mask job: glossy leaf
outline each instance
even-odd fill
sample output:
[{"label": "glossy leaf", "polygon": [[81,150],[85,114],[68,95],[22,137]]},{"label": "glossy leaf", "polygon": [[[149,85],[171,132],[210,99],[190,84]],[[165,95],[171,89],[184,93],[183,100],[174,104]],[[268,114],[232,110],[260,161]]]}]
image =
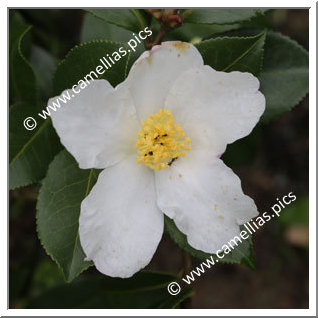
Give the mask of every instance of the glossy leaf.
[{"label": "glossy leaf", "polygon": [[188,288],[180,292],[180,294],[173,296],[168,293],[167,287],[170,282],[178,280],[176,276],[164,273],[143,271],[136,274],[132,277],[127,279],[105,277],[88,277],[75,281],[70,284],[65,284],[52,289],[32,300],[29,304],[29,308],[71,309],[73,308],[82,309],[86,308],[95,309],[134,309],[175,308],[182,301],[192,296],[192,290]]},{"label": "glossy leaf", "polygon": [[[9,179],[10,189],[12,189],[37,182],[44,177],[48,166],[55,154],[61,150],[61,146],[56,134],[51,125],[50,121],[42,122],[38,122],[37,127],[33,130],[27,130],[23,125],[25,118],[32,116],[37,120],[37,114],[40,108],[37,98],[37,84],[35,72],[26,57],[31,47],[30,34],[30,26],[25,25],[18,13],[14,12],[10,17],[10,78],[10,98],[19,102],[10,107],[9,114]],[[45,76],[50,73],[51,69],[47,67],[48,63],[45,63],[46,67],[37,70],[41,75],[39,78],[39,83],[43,82]],[[37,54],[31,58],[36,66],[40,65],[41,60]],[[37,57],[35,62],[34,57]]]},{"label": "glossy leaf", "polygon": [[19,103],[10,107],[9,114],[9,184],[11,189],[31,184],[40,180],[45,176],[48,166],[56,154],[60,151],[62,147],[49,119],[39,122],[37,127],[33,130],[28,130],[24,127],[23,123],[26,118],[31,116],[37,119],[37,110],[34,106],[27,103]]},{"label": "glossy leaf", "polygon": [[[116,25],[108,23],[100,19],[89,13],[87,13],[84,18],[84,20],[81,34],[81,38],[82,42],[95,40],[99,40],[104,39],[114,41],[128,42],[133,36],[132,32],[122,28],[116,26]],[[135,51],[131,51],[127,59],[127,63],[125,67],[125,71],[124,75],[127,76],[131,67],[134,62],[142,53],[145,49],[143,44],[139,44],[135,49]]]},{"label": "glossy leaf", "polygon": [[53,76],[56,66],[56,61],[51,54],[42,48],[34,45],[31,50],[30,62],[32,67],[35,74],[38,85],[39,97],[40,100],[46,100],[52,96],[53,92]]},{"label": "glossy leaf", "polygon": [[204,41],[196,45],[197,48],[202,55],[205,64],[209,65],[216,70],[229,72],[234,71],[249,72],[257,76],[261,70],[263,53],[263,49],[265,38],[265,33],[258,34],[260,35],[249,37],[222,37]]},{"label": "glossy leaf", "polygon": [[295,41],[281,34],[273,32],[269,32],[266,39],[263,67],[263,69],[260,75],[261,89],[266,98],[266,109],[262,119],[266,122],[277,117],[283,113],[290,110],[300,102],[308,92],[309,80],[309,72],[308,67],[309,61],[308,52]]},{"label": "glossy leaf", "polygon": [[87,196],[97,179],[99,171],[92,169],[85,170],[79,169],[78,165],[74,158],[64,149],[54,159],[50,165],[39,194],[37,209],[37,225],[38,235],[46,251],[59,266],[61,268],[66,280],[70,281],[93,263],[84,261],[85,256],[80,243],[78,232],[78,223],[81,201]]},{"label": "glossy leaf", "polygon": [[131,31],[135,32],[139,32],[147,26],[148,16],[143,10],[135,9],[90,9],[89,12],[108,23],[110,23]]},{"label": "glossy leaf", "polygon": [[141,45],[137,47],[136,48],[135,52],[131,52],[129,55],[127,63],[125,70],[125,77],[127,77],[131,68],[133,64],[145,50],[145,48]]},{"label": "glossy leaf", "polygon": [[88,12],[85,14],[82,26],[81,35],[81,42],[85,42],[95,40],[107,40],[124,42],[128,42],[133,36],[133,32],[123,28],[119,27],[114,24],[108,23],[92,14]]},{"label": "glossy leaf", "polygon": [[[58,67],[54,79],[54,91],[56,95],[61,94],[62,91],[69,88],[78,83],[79,80],[83,80],[86,75],[93,72],[100,78],[107,79],[114,87],[125,79],[125,73],[127,70],[127,64],[130,53],[128,52],[129,48],[126,43],[119,43],[103,40],[99,41],[95,41],[87,42],[73,48],[68,54]],[[105,68],[100,60],[105,57],[112,66],[101,75],[96,72],[96,68],[98,65],[102,66],[105,71]],[[120,54],[121,58],[113,64],[111,62],[109,58],[116,51],[119,55],[119,50],[121,47],[127,50],[125,56]],[[92,73],[92,78],[96,80],[96,76]],[[105,61],[103,62],[107,65]]]},{"label": "glossy leaf", "polygon": [[[237,246],[228,254],[224,256],[224,258],[219,260],[219,262],[228,263],[239,263],[248,266],[253,269],[255,268],[255,262],[254,255],[251,238],[250,237],[246,240],[242,240],[242,242]],[[204,260],[210,257],[210,254],[204,252],[193,248],[189,245],[187,239],[186,235],[179,231],[173,220],[165,216],[165,228],[170,236],[180,248],[184,250],[194,257]],[[225,245],[229,242],[224,242]],[[214,257],[217,259],[217,256]]]},{"label": "glossy leaf", "polygon": [[213,24],[203,24],[185,23],[182,27],[175,29],[170,32],[165,36],[165,40],[178,40],[182,41],[195,43],[199,40],[206,39],[215,34],[225,32],[239,28],[241,26],[238,24],[223,25]]},{"label": "glossy leaf", "polygon": [[265,10],[255,9],[191,9],[186,11],[184,21],[188,23],[211,24],[233,24],[239,22],[250,20],[250,19],[258,14],[262,14]]}]

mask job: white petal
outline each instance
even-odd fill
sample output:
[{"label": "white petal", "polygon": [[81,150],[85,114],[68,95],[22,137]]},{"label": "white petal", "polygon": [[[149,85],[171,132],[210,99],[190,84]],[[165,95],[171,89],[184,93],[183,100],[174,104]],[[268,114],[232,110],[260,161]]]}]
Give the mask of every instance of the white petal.
[{"label": "white petal", "polygon": [[[55,111],[51,111],[53,125],[61,139],[62,143],[78,162],[81,169],[94,168],[104,168],[117,162],[134,151],[134,146],[138,129],[138,122],[135,109],[132,103],[130,94],[128,90],[119,85],[115,89],[105,80],[94,80],[77,95],[65,104],[61,103],[61,107]],[[50,99],[48,103],[50,106],[56,99],[56,97]],[[75,94],[71,90],[68,90],[70,96]]]},{"label": "white petal", "polygon": [[218,154],[222,154],[226,148],[226,144],[231,143],[249,134],[257,123],[265,108],[265,99],[262,93],[258,91],[259,87],[259,80],[250,73],[233,72],[229,73],[215,71],[209,66],[189,70],[176,80],[170,91],[165,104],[172,111],[176,122],[182,126],[186,134],[191,138],[193,149],[208,149],[214,153]]},{"label": "white petal", "polygon": [[149,51],[143,53],[133,66],[125,82],[129,87],[135,102],[135,106],[140,120],[148,119],[149,114],[157,112],[157,110],[164,107],[164,102],[169,89],[175,80],[186,70],[192,67],[198,67],[203,65],[203,60],[197,49],[192,45],[188,43],[176,41],[177,42],[163,42],[161,46],[156,46]]},{"label": "white petal", "polygon": [[92,260],[99,271],[108,276],[125,278],[131,276],[149,263],[160,241],[163,231],[163,214],[157,207],[156,202],[153,172],[143,165],[137,165],[135,156],[131,156],[121,162],[104,170],[99,176],[98,180],[88,196],[82,201],[79,223],[80,240],[84,251],[88,259]]},{"label": "white petal", "polygon": [[204,251],[208,253],[214,253],[235,236],[239,234],[239,225],[245,223],[258,214],[256,206],[251,198],[243,194],[240,179],[219,159],[209,158],[205,152],[192,151],[185,157],[179,158],[172,164],[170,168],[156,172],[157,203],[160,209],[168,216],[174,220],[177,226],[187,237],[189,244],[196,249]]}]

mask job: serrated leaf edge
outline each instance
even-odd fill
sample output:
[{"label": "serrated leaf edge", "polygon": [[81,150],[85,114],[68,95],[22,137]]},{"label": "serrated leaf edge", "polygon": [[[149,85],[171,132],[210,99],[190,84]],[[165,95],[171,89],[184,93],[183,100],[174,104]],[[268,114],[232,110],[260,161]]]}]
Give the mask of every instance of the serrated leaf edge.
[{"label": "serrated leaf edge", "polygon": [[[124,46],[128,44],[124,42],[118,42],[109,40],[99,39],[95,39],[97,40],[86,41],[74,46],[74,47],[70,49],[63,59],[58,63],[55,69],[55,71],[53,75],[53,89],[54,93],[56,91],[55,82],[56,75],[59,70],[60,67],[65,64],[68,58],[73,55],[75,50],[76,51],[82,47],[85,47],[89,45],[96,44],[104,43],[105,44],[111,44]],[[128,63],[129,58],[132,53],[133,52],[129,52],[127,57],[127,61],[125,67],[125,74]]]},{"label": "serrated leaf edge", "polygon": [[[187,243],[190,247],[199,252],[203,253],[207,255],[207,257],[202,258],[194,255],[190,252],[189,251],[184,249],[175,239],[173,235],[170,234],[170,232],[166,226],[165,227],[165,232],[169,235],[176,245],[178,245],[180,249],[187,252],[188,253],[193,257],[197,259],[204,261],[211,257],[209,256],[218,257],[214,254],[209,254],[205,252],[198,250],[197,250],[191,246],[188,242],[187,237],[187,235],[186,235],[178,229],[173,220],[169,218],[171,222],[172,221],[173,222],[178,231],[180,231],[186,237]],[[251,268],[254,269],[255,269],[255,265],[251,262],[248,260],[248,263],[250,264],[245,264],[241,262],[238,262],[221,259],[218,258],[219,262],[219,263],[232,264],[241,264],[246,265]],[[254,260],[255,259],[254,254],[252,239],[251,237],[250,243],[251,243],[249,247],[251,249],[251,253]],[[249,259],[239,250],[240,254],[244,256],[244,260],[247,259]],[[169,217],[165,216],[166,217],[168,218]]]},{"label": "serrated leaf edge", "polygon": [[[202,24],[217,25],[230,25],[235,24],[241,22],[239,23],[245,22],[249,22],[259,14],[261,15],[265,15],[265,13],[267,10],[262,12],[258,9],[254,9],[254,14],[248,18],[246,19],[242,19],[236,20],[229,22],[220,23],[212,22],[211,23],[207,22],[198,22],[188,21],[185,19],[184,23]],[[190,13],[186,15],[188,16],[192,16],[191,15],[196,9],[192,9],[192,12],[188,12]]]},{"label": "serrated leaf edge", "polygon": [[[38,198],[36,206],[36,232],[39,239],[41,245],[45,251],[57,265],[61,272],[65,281],[69,283],[90,267],[94,265],[93,264],[88,262],[86,267],[83,267],[81,271],[79,272],[70,280],[69,277],[66,277],[65,273],[62,267],[57,260],[46,248],[46,247],[43,242],[40,234],[38,221],[39,207],[39,202],[40,202],[39,198],[44,185],[45,184],[47,175],[46,176],[43,180],[42,185],[40,189],[38,194]],[[68,152],[64,149],[54,156],[53,160],[51,162],[48,167],[48,171],[55,160],[57,156],[59,156],[62,152],[64,153]],[[93,170],[95,169],[91,169],[89,170]]]},{"label": "serrated leaf edge", "polygon": [[[133,30],[129,28],[126,27],[128,26],[123,26],[122,24],[116,23],[112,21],[109,21],[104,18],[97,15],[93,12],[89,10],[87,10],[85,11],[91,14],[95,17],[107,23],[111,24],[116,25],[116,26],[129,31],[134,32],[136,31],[134,30]],[[139,19],[136,16],[132,11],[132,9],[128,9],[129,13],[135,18],[138,23],[140,23]]]},{"label": "serrated leaf edge", "polygon": [[[263,115],[260,122],[260,124],[267,124],[274,120],[281,118],[287,112],[292,110],[303,101],[308,94],[309,90],[308,86],[306,93],[300,97],[296,103],[292,106],[289,107],[288,110],[283,112],[279,114],[274,115],[273,117],[263,119]],[[279,36],[286,39],[286,40],[294,45],[304,53],[308,56],[309,56],[309,52],[301,45],[296,41],[290,38],[290,37],[279,32],[272,31],[268,31],[267,34]],[[258,76],[259,79],[262,75],[262,74],[266,74],[266,72],[262,72],[262,69]],[[264,60],[264,56],[263,54],[263,58]],[[309,70],[308,73],[309,75]]]}]

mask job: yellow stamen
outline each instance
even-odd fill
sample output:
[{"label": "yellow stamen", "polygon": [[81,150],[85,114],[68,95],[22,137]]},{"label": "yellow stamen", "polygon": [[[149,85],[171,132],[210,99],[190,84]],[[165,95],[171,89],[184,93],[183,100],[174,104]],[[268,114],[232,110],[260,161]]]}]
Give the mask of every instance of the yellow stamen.
[{"label": "yellow stamen", "polygon": [[171,163],[179,157],[182,157],[186,155],[186,151],[190,151],[192,149],[191,144],[191,139],[185,136],[183,129],[178,124],[174,124],[174,119],[170,110],[166,109],[161,109],[154,115],[151,114],[147,120],[142,121],[142,126],[138,133],[138,138],[135,147],[138,151],[137,162],[146,164],[150,168],[158,171],[159,170],[168,168]]}]

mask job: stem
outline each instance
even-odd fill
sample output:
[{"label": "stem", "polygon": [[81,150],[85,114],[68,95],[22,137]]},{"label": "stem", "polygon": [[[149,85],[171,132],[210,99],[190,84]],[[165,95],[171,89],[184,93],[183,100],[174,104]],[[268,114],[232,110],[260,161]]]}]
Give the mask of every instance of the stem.
[{"label": "stem", "polygon": [[151,49],[152,47],[161,43],[166,33],[166,29],[164,25],[161,25],[161,26],[155,39],[153,42],[147,43],[145,44],[147,49]]}]

